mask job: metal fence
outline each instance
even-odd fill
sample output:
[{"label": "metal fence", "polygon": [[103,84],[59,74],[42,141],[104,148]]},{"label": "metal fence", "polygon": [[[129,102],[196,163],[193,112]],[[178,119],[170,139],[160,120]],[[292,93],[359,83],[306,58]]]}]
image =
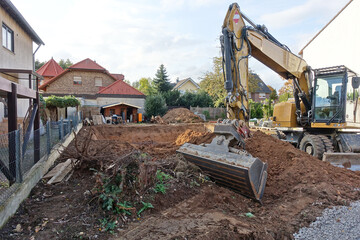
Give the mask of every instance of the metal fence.
[{"label": "metal fence", "polygon": [[[26,133],[21,129],[6,134],[0,135],[0,195],[2,199],[4,194],[11,186],[15,182],[22,182],[24,176],[36,163],[36,159],[40,159],[49,155],[52,149],[55,145],[64,141],[69,134],[77,127],[81,120],[81,113],[78,114],[59,121],[48,121],[45,125],[34,131]],[[37,145],[35,140],[39,136],[41,144]]]}]

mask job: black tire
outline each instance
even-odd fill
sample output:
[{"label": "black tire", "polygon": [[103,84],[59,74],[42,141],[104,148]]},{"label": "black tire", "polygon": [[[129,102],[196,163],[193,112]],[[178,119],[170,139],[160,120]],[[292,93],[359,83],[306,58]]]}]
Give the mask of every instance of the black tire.
[{"label": "black tire", "polygon": [[302,139],[300,143],[299,149],[306,152],[311,155],[319,159],[322,159],[323,155],[323,154],[325,151],[325,146],[323,142],[322,138],[317,135],[305,135]]},{"label": "black tire", "polygon": [[332,142],[331,139],[330,140],[327,136],[323,135],[318,135],[321,139],[322,140],[325,147],[325,152],[334,152],[334,147]]}]

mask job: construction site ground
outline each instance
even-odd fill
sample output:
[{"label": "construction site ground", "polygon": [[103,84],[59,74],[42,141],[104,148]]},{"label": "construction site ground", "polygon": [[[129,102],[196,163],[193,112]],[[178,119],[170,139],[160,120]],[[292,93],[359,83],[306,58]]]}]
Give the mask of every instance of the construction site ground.
[{"label": "construction site ground", "polygon": [[[64,161],[72,155],[83,160],[68,181],[49,186],[45,181],[38,183],[27,200],[24,201],[14,217],[0,230],[0,239],[187,239],[293,239],[292,234],[298,231],[301,227],[308,226],[325,208],[338,205],[345,205],[360,199],[360,174],[343,168],[338,168],[314,158],[298,150],[291,145],[260,132],[254,132],[252,137],[246,141],[247,150],[254,156],[268,163],[268,178],[262,204],[242,196],[229,189],[221,187],[210,181],[203,173],[187,162],[175,152],[182,143],[189,142],[198,144],[210,141],[215,136],[206,129],[203,123],[190,123],[167,125],[156,124],[112,125],[101,125],[82,128],[75,141],[70,145],[59,161]],[[153,207],[146,210],[140,214],[132,213],[123,216],[112,231],[106,230],[102,220],[108,216],[102,207],[101,201],[95,191],[99,183],[98,172],[102,169],[114,171],[121,169],[121,162],[129,161],[123,156],[145,158],[159,169],[172,177],[168,180],[166,193],[154,193],[151,187],[137,190],[133,200],[140,196],[142,200],[151,202]],[[75,148],[75,145],[88,140],[88,153]],[[145,175],[154,172],[149,164]]]}]

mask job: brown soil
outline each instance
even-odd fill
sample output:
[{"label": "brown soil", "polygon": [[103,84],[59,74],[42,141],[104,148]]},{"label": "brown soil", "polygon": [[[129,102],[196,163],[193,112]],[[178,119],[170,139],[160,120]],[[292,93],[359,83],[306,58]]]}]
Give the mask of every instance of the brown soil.
[{"label": "brown soil", "polygon": [[165,122],[170,123],[197,123],[204,122],[200,117],[196,115],[188,109],[184,108],[176,108],[167,112],[162,118]]},{"label": "brown soil", "polygon": [[185,143],[199,144],[204,143],[209,143],[214,138],[215,134],[210,132],[197,132],[193,130],[189,129],[185,131],[185,132],[178,136],[175,142],[178,146],[182,145]]},{"label": "brown soil", "polygon": [[[293,234],[301,227],[306,226],[322,213],[323,208],[338,205],[346,205],[351,201],[360,199],[360,174],[349,170],[334,167],[329,164],[318,160],[296,149],[292,145],[255,131],[252,138],[246,140],[247,150],[254,156],[268,163],[268,179],[263,199],[263,205],[225,188],[220,187],[194,174],[195,170],[179,160],[179,156],[174,155],[175,150],[185,141],[196,143],[209,142],[213,136],[206,131],[202,124],[181,124],[179,125],[163,125],[99,126],[93,127],[96,134],[91,144],[92,149],[104,149],[107,145],[106,151],[121,156],[135,149],[148,153],[163,170],[173,176],[167,193],[154,195],[153,203],[154,209],[149,210],[139,219],[128,219],[127,224],[120,225],[113,235],[99,230],[99,220],[105,216],[99,204],[88,195],[86,190],[91,190],[95,184],[94,173],[88,170],[78,170],[71,178],[69,182],[51,186],[39,183],[17,213],[0,232],[0,239],[29,239],[32,235],[37,239],[67,239],[72,238],[97,239],[291,239]],[[13,232],[17,224],[21,224],[23,230],[19,233]],[[41,231],[34,232],[36,226],[40,226]],[[254,217],[249,217],[246,213],[252,213]],[[83,129],[81,134],[87,131]]]}]

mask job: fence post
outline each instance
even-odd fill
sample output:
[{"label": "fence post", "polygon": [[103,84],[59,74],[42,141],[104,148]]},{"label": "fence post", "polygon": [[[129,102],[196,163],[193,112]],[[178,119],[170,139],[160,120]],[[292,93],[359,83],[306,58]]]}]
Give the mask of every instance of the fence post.
[{"label": "fence post", "polygon": [[15,131],[15,146],[16,156],[15,160],[16,168],[16,182],[21,183],[23,179],[22,180],[21,163],[21,150],[20,131],[21,129]]},{"label": "fence post", "polygon": [[59,125],[60,132],[59,137],[61,141],[63,138],[64,133],[63,122],[63,118],[61,118],[60,123],[60,127]]},{"label": "fence post", "polygon": [[46,133],[47,139],[46,137],[47,141],[47,154],[50,154],[51,148],[51,134],[50,130],[51,132],[50,128],[51,129],[50,125],[50,121],[48,120],[46,124]]},{"label": "fence post", "polygon": [[71,117],[72,116],[68,117],[68,134],[70,134],[71,130]]}]

